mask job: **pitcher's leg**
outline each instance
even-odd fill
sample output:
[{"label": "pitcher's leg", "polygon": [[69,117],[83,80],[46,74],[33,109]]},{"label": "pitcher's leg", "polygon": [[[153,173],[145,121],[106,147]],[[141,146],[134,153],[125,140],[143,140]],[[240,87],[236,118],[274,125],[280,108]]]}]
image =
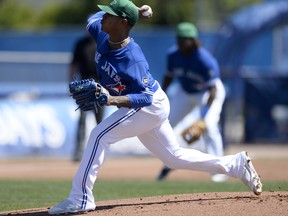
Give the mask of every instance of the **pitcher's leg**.
[{"label": "pitcher's leg", "polygon": [[73,179],[72,186],[69,197],[55,206],[49,209],[49,214],[57,214],[82,212],[86,211],[95,210],[95,206],[96,207],[92,191],[95,180],[100,167],[104,161],[106,153],[110,145],[103,145],[99,140],[99,134],[97,130],[98,127],[92,130],[89,137],[87,146],[85,150],[77,172]]},{"label": "pitcher's leg", "polygon": [[99,169],[103,163],[108,150],[110,146],[100,141],[101,137],[96,128],[94,128],[91,133],[89,137],[86,149],[84,153],[77,172],[73,179],[72,186],[70,193],[70,199],[75,203],[81,204],[81,208],[85,209],[89,205],[94,205],[94,199],[92,191],[96,177],[99,171]]},{"label": "pitcher's leg", "polygon": [[168,121],[160,126],[152,130],[145,134],[138,136],[140,140],[145,146],[148,149],[156,156],[164,162],[168,166],[173,169],[185,169],[198,171],[202,171],[210,173],[219,173],[228,175],[234,177],[239,177],[244,170],[240,167],[241,163],[241,157],[238,155],[232,155],[223,157],[219,157],[203,153],[197,150],[192,149],[188,149],[180,147],[175,137],[173,130],[170,125]]},{"label": "pitcher's leg", "polygon": [[260,195],[262,191],[262,185],[259,177],[251,161],[246,152],[241,152],[235,155],[231,155],[220,157],[215,156],[203,153],[197,150],[181,148],[177,142],[172,129],[168,121],[166,121],[160,126],[138,137],[149,150],[166,164],[172,168],[179,169],[185,169],[199,171],[203,171],[215,174],[215,173],[224,174],[233,177],[238,178],[253,191],[255,195]]},{"label": "pitcher's leg", "polygon": [[[103,163],[110,145],[123,139],[145,133],[152,125],[157,123],[157,119],[148,113],[143,109],[134,109],[120,108],[104,120],[93,129],[89,137],[88,143],[77,173],[74,178],[69,199],[74,202],[81,203],[82,209],[87,205],[94,203],[94,199],[92,191],[99,169]],[[142,124],[139,124],[140,119]],[[138,122],[138,124],[134,123]]]},{"label": "pitcher's leg", "polygon": [[96,127],[91,131],[85,151],[81,161],[77,172],[73,180],[72,187],[69,198],[72,202],[81,205],[81,209],[86,209],[90,205],[94,205],[94,199],[92,191],[98,173],[100,168],[103,163],[108,150],[109,150],[110,144],[118,141],[122,139],[127,135],[124,133],[119,133],[118,130],[122,128],[121,124],[127,119],[137,113],[134,109],[129,111],[127,108],[124,112],[123,109],[119,109],[103,121]]}]

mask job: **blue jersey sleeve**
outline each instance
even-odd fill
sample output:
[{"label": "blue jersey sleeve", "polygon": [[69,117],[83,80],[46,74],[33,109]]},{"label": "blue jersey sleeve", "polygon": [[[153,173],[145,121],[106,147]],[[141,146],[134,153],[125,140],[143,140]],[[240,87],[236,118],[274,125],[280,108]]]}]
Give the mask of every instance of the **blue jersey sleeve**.
[{"label": "blue jersey sleeve", "polygon": [[106,34],[101,29],[102,27],[101,22],[102,18],[105,13],[106,12],[100,11],[93,15],[87,20],[87,24],[86,28],[91,35],[97,43],[98,37],[102,34]]},{"label": "blue jersey sleeve", "polygon": [[154,94],[153,88],[153,84],[155,84],[155,80],[152,77],[149,70],[148,64],[146,61],[142,61],[136,63],[128,69],[134,73],[134,79],[132,82],[132,89],[134,89],[136,93],[131,93],[127,95],[129,98],[131,103],[131,107],[134,108],[142,107],[151,105],[153,100],[153,92]]},{"label": "blue jersey sleeve", "polygon": [[143,94],[139,93],[141,94],[130,94],[126,96],[128,96],[131,103],[131,108],[139,108],[151,105],[153,100],[153,96],[148,94]]}]

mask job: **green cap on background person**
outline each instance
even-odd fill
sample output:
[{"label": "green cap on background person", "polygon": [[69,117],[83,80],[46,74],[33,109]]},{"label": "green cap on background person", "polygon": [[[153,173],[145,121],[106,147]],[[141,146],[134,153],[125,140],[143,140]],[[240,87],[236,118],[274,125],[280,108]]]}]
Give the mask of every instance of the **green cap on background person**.
[{"label": "green cap on background person", "polygon": [[176,30],[177,37],[184,38],[192,38],[197,39],[198,35],[198,31],[196,27],[196,26],[191,23],[187,22],[182,22],[177,25]]},{"label": "green cap on background person", "polygon": [[112,15],[121,17],[127,19],[128,23],[133,26],[134,25],[135,25],[138,20],[139,16],[138,8],[132,1],[128,0],[113,0],[108,6],[104,5],[97,5],[101,10]]}]

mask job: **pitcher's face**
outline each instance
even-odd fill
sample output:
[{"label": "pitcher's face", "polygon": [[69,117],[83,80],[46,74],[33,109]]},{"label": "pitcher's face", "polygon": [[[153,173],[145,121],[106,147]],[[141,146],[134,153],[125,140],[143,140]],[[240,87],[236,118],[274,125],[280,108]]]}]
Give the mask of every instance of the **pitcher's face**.
[{"label": "pitcher's face", "polygon": [[102,30],[109,34],[113,34],[114,32],[118,32],[122,30],[121,28],[123,28],[123,23],[124,19],[121,17],[112,15],[108,13],[105,13],[103,16],[101,23],[102,25]]}]

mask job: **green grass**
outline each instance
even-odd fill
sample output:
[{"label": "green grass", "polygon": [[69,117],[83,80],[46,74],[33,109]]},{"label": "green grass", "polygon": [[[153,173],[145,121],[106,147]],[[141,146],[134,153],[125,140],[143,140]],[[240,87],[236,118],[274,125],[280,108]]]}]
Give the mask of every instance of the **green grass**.
[{"label": "green grass", "polygon": [[[153,181],[115,181],[117,180],[111,181],[98,180],[95,185],[94,190],[94,195],[97,200],[105,200],[151,196],[156,196],[172,194],[180,194],[208,192],[226,192],[249,191],[247,187],[240,182],[236,181],[230,181],[223,183],[213,183],[209,181],[165,181],[161,182]],[[61,180],[54,181],[42,180],[33,181],[25,180],[21,181],[11,180],[0,180],[0,212],[13,210],[46,207],[53,206],[67,197],[71,188],[71,181]],[[264,191],[288,191],[288,182],[264,182]]]}]

